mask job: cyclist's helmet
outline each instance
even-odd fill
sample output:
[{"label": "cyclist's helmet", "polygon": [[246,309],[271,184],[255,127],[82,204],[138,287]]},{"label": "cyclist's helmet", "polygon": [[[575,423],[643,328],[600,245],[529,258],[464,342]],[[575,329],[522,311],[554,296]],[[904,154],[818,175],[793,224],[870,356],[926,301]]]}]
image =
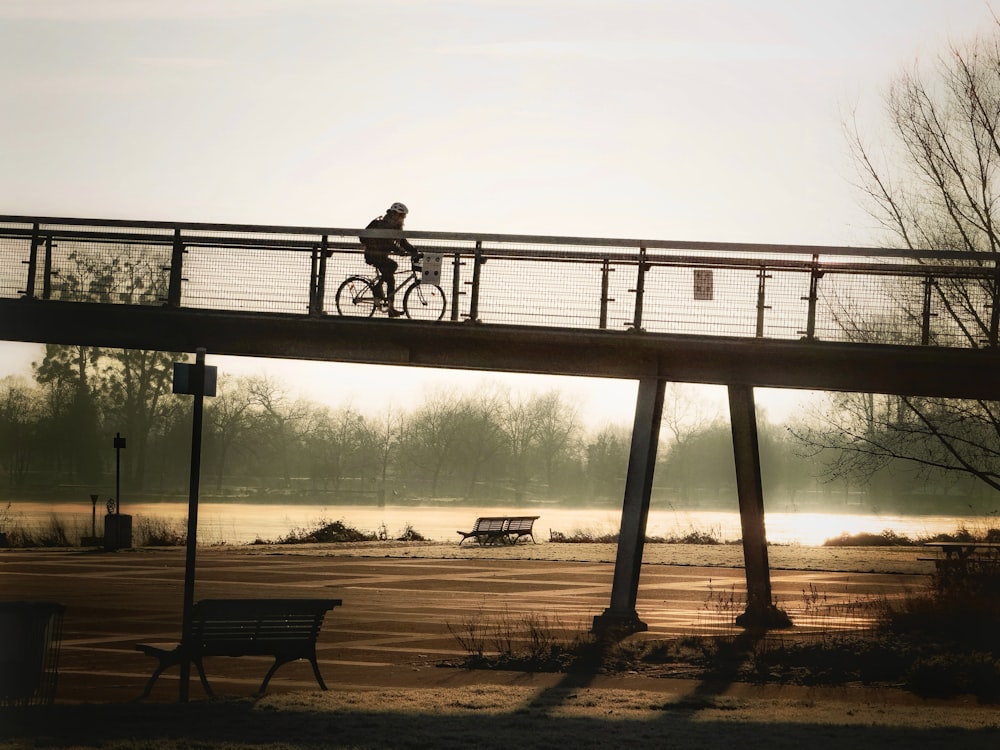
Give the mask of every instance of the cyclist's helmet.
[{"label": "cyclist's helmet", "polygon": [[388,208],[388,212],[393,212],[401,214],[405,217],[408,213],[408,208],[404,204],[399,202],[395,202]]}]

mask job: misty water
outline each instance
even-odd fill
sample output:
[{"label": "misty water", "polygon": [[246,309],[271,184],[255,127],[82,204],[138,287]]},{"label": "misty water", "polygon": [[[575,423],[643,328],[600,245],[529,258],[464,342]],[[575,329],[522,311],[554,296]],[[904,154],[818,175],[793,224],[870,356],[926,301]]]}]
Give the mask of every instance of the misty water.
[{"label": "misty water", "polygon": [[[572,535],[576,531],[606,534],[619,531],[620,509],[582,509],[528,506],[477,506],[471,507],[342,505],[238,503],[202,502],[198,512],[198,538],[200,544],[247,544],[256,540],[276,541],[296,531],[315,528],[325,521],[339,521],[365,532],[377,533],[383,526],[390,539],[398,536],[408,525],[429,540],[458,542],[458,530],[468,531],[477,516],[502,515],[539,515],[535,525],[535,539],[540,542],[548,541],[550,530]],[[770,512],[766,516],[767,537],[771,543],[817,545],[842,534],[877,533],[887,530],[916,539],[939,533],[952,533],[963,527],[975,531],[987,525],[987,518],[943,515],[900,516],[863,513]],[[735,541],[741,537],[739,512],[663,509],[651,508],[646,532],[649,536],[682,536],[691,532],[707,533],[723,541]],[[50,525],[54,516],[72,532],[89,535],[93,525],[98,535],[103,534],[104,505],[98,504],[95,515],[89,501],[78,503],[13,502],[8,511],[11,521],[26,528],[44,528]],[[185,530],[187,502],[124,502],[120,512],[132,515],[135,526],[144,518],[165,522],[181,532]]]}]

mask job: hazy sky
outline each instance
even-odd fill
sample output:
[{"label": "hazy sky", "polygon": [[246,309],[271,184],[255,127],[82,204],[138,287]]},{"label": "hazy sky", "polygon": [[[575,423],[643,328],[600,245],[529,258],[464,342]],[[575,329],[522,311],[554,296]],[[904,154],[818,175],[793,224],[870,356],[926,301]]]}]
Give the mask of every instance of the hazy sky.
[{"label": "hazy sky", "polygon": [[[870,245],[875,239],[853,187],[841,122],[858,105],[866,123],[877,121],[879,98],[894,74],[919,58],[930,61],[949,43],[992,28],[991,8],[983,0],[527,0],[0,0],[0,214],[361,227],[397,199],[411,206],[408,229],[690,240]],[[350,395],[363,407],[366,394],[391,381],[405,387],[483,380],[374,367],[309,365],[300,386],[309,395],[311,386]],[[592,407],[634,397],[634,384],[573,382],[575,398]],[[6,372],[24,372],[35,348],[5,345]],[[222,370],[263,372],[263,362],[216,359]],[[289,380],[296,372],[284,364],[279,376]]]}]

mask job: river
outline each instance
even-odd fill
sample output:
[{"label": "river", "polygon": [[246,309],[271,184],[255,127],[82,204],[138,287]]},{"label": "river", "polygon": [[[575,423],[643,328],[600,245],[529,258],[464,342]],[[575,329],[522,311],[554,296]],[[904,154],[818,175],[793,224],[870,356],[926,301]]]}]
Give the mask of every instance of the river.
[{"label": "river", "polygon": [[[477,516],[502,515],[539,515],[535,528],[536,541],[548,541],[550,529],[567,535],[579,531],[601,534],[617,533],[621,511],[610,509],[494,506],[456,507],[426,506],[314,505],[202,502],[199,507],[198,539],[200,544],[243,544],[258,540],[275,541],[295,531],[314,528],[326,521],[340,521],[361,531],[377,533],[383,526],[390,539],[398,536],[408,525],[431,541],[459,541],[457,530],[469,530]],[[956,530],[962,526],[978,532],[989,527],[984,517],[967,517],[927,515],[913,516],[804,512],[769,512],[766,516],[767,538],[772,543],[818,545],[841,534],[880,533],[886,529],[913,539]],[[650,536],[682,536],[691,532],[707,533],[723,541],[735,541],[741,536],[738,512],[651,509],[646,532]],[[51,524],[54,517],[74,535],[91,535],[93,509],[90,503],[47,503],[14,501],[6,512],[8,523],[28,529],[43,528]],[[120,512],[132,515],[134,529],[143,521],[162,522],[182,533],[186,530],[187,502],[137,502],[124,505]],[[97,507],[93,525],[97,535],[103,535],[103,505]]]}]

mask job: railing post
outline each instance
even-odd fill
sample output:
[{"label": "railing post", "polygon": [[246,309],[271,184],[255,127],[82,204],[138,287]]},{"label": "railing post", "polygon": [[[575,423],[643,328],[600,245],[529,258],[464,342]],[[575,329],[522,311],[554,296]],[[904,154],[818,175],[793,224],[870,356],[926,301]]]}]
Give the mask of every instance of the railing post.
[{"label": "railing post", "polygon": [[633,290],[636,296],[635,301],[634,319],[633,320],[632,329],[636,331],[642,330],[643,303],[644,299],[645,274],[648,269],[646,261],[646,247],[640,246],[636,288]]},{"label": "railing post", "polygon": [[42,297],[47,300],[51,298],[51,278],[53,274],[52,267],[52,259],[53,239],[51,235],[46,237],[44,262],[43,269],[43,284]]},{"label": "railing post", "polygon": [[312,250],[310,280],[309,315],[318,317],[323,314],[325,293],[326,264],[329,253],[328,235],[323,235],[319,247],[314,246]]},{"label": "railing post", "polygon": [[460,268],[462,264],[460,252],[455,252],[453,256],[452,300],[450,320],[455,321],[459,321],[459,297],[461,293]]},{"label": "railing post", "polygon": [[34,298],[35,294],[35,284],[37,268],[37,250],[40,242],[39,233],[39,223],[34,223],[33,228],[28,261],[21,261],[28,265],[26,288],[20,292],[28,299]]},{"label": "railing post", "polygon": [[811,274],[810,279],[810,287],[808,299],[807,328],[806,326],[805,336],[807,340],[815,340],[815,328],[818,293],[818,281],[824,275],[819,266],[818,255],[814,254]]},{"label": "railing post", "polygon": [[481,266],[485,261],[482,256],[482,242],[477,239],[475,249],[473,275],[470,302],[470,309],[468,322],[475,323],[479,323],[479,313],[478,309],[481,273]]},{"label": "railing post", "polygon": [[933,278],[929,276],[924,279],[923,292],[922,321],[921,330],[921,345],[926,346],[930,344],[930,320],[932,316],[931,307],[933,284]]},{"label": "railing post", "polygon": [[170,274],[166,306],[174,308],[180,307],[181,299],[181,293],[184,249],[180,229],[174,229],[174,240],[171,257]]},{"label": "railing post", "polygon": [[994,279],[994,286],[992,292],[992,305],[990,327],[988,345],[993,348],[998,347],[998,329],[1000,329],[1000,261],[995,260]]},{"label": "railing post", "polygon": [[770,278],[766,271],[766,267],[761,266],[758,272],[758,289],[757,306],[756,329],[756,338],[764,338],[764,314],[766,309],[771,307],[765,304],[766,298],[765,291],[766,283],[766,279]]},{"label": "railing post", "polygon": [[599,329],[607,329],[608,303],[615,300],[608,297],[609,287],[609,276],[613,269],[610,266],[610,262],[608,258],[604,258],[602,262],[601,279],[601,295],[600,302]]}]

